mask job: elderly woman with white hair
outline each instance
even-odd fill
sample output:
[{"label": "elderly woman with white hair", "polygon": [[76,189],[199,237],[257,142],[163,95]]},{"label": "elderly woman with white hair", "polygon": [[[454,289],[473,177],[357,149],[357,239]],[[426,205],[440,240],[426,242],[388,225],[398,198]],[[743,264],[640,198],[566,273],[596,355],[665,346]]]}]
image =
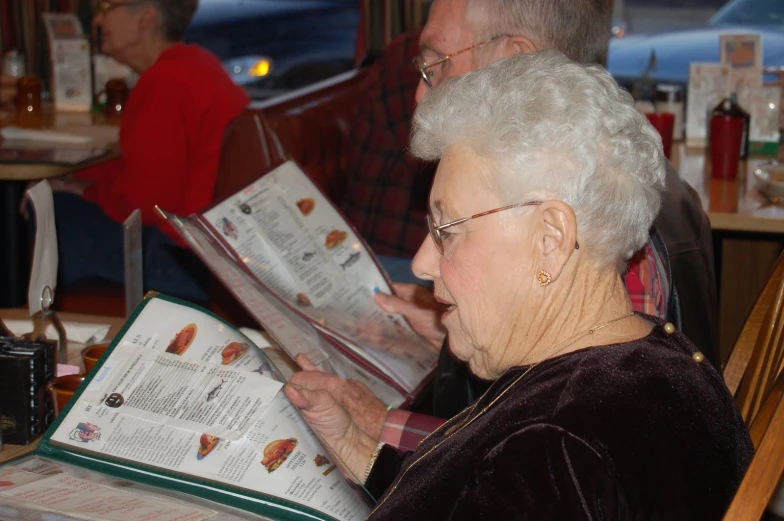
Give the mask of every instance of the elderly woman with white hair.
[{"label": "elderly woman with white hair", "polygon": [[728,505],[752,456],[753,448],[733,400],[719,375],[682,333],[652,317],[634,314],[620,274],[624,261],[643,245],[659,208],[665,173],[660,138],[632,106],[632,100],[601,67],[576,65],[554,50],[514,56],[482,70],[445,82],[422,100],[415,115],[412,149],[421,158],[440,161],[430,196],[429,235],[413,261],[416,276],[434,282],[435,298],[449,306],[441,319],[449,333],[451,352],[478,376],[495,382],[479,400],[426,438],[411,455],[380,444],[359,428],[328,392],[288,384],[285,392],[349,470],[380,500],[369,519],[558,519],[719,519]]}]

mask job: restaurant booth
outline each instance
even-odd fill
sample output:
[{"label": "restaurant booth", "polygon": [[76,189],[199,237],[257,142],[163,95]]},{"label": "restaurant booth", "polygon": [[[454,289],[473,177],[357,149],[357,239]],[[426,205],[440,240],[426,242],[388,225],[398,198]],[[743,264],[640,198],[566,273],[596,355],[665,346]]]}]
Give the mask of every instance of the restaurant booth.
[{"label": "restaurant booth", "polygon": [[[671,162],[702,204],[712,226],[720,316],[720,353],[725,380],[740,404],[758,453],[725,520],[759,519],[784,469],[784,377],[780,376],[784,361],[784,256],[784,208],[779,197],[760,192],[758,171],[784,159],[784,145],[773,155],[750,156],[739,163],[736,179],[714,179],[709,150],[680,141],[672,144]],[[419,0],[360,0],[360,19],[355,68],[309,87],[253,103],[226,129],[213,200],[221,201],[244,188],[281,162],[292,158],[327,197],[338,202],[345,190],[345,168],[358,108],[367,108],[357,101],[378,96],[390,80],[399,84],[402,119],[409,122],[414,110],[414,93],[421,74],[408,65],[418,52],[418,32],[426,18],[428,2]],[[74,168],[48,157],[23,161],[0,154],[0,190],[3,216],[0,267],[0,318],[9,322],[30,319],[26,308],[32,244],[27,224],[18,212],[27,184],[44,179],[53,182]],[[87,280],[83,286],[55,293],[52,307],[63,324],[78,329],[80,324],[107,324],[107,340],[119,332],[128,314],[125,288]],[[107,152],[89,161],[99,162],[116,156],[120,115],[107,116],[106,111],[90,110],[77,115],[59,110],[44,102],[38,120],[25,122],[25,128],[91,135]],[[35,2],[0,3],[0,17],[16,9],[21,34],[11,34],[4,24],[2,33],[4,51],[18,46],[27,52],[25,67],[47,79],[53,75],[44,52],[37,52],[47,39],[40,30],[28,30],[42,19]],[[209,302],[201,303],[236,327],[260,327],[217,278],[210,281]],[[51,2],[46,10],[76,14],[78,18],[89,19],[89,2]],[[7,444],[0,454],[0,462],[31,452],[37,441],[27,445]],[[73,341],[67,347],[67,363],[80,366],[83,344]],[[18,124],[19,115],[15,112],[3,114],[0,127]]]}]

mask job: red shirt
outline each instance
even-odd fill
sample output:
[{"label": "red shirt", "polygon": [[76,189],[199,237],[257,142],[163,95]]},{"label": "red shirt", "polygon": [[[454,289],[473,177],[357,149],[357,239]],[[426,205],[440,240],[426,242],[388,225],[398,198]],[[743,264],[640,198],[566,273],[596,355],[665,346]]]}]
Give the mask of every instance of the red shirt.
[{"label": "red shirt", "polygon": [[205,207],[212,200],[224,130],[231,121],[242,112],[250,100],[242,89],[231,81],[216,56],[195,45],[176,44],[163,52],[156,62],[142,74],[132,90],[124,112],[119,135],[122,156],[76,173],[76,177],[97,182],[84,191],[84,199],[98,204],[108,217],[122,223],[136,207],[141,210],[143,225],[155,225],[181,243],[176,235],[154,211],[155,205],[179,215],[188,215]]}]

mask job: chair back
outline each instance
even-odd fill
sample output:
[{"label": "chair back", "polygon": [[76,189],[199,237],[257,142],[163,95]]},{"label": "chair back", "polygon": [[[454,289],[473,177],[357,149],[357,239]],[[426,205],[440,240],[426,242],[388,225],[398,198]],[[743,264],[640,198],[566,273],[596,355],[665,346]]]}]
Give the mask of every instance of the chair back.
[{"label": "chair back", "polygon": [[723,375],[730,392],[735,396],[742,416],[747,425],[751,426],[763,403],[771,392],[784,364],[784,253],[777,260],[770,277],[752,310],[724,369]]},{"label": "chair back", "polygon": [[262,113],[251,109],[245,109],[225,130],[213,198],[215,202],[222,201],[255,181],[269,170],[286,159],[286,153],[283,149],[277,136]]},{"label": "chair back", "polygon": [[365,69],[356,69],[335,77],[281,96],[253,104],[252,109],[263,112],[270,127],[274,131],[288,155],[298,163],[316,185],[320,188],[336,203],[341,202],[345,189],[345,168],[349,139],[354,127],[356,118],[356,102],[365,73]]},{"label": "chair back", "polygon": [[780,478],[784,469],[784,398],[784,375],[780,375],[775,381],[750,427],[750,433],[756,447],[756,451],[751,463],[724,517],[724,521],[756,521],[761,519],[770,500],[778,487]]}]

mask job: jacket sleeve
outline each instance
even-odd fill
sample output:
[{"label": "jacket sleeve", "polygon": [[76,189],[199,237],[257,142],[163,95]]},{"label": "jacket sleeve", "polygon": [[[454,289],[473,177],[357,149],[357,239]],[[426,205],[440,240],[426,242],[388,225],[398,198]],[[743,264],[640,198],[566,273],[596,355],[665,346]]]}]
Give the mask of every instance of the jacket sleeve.
[{"label": "jacket sleeve", "polygon": [[677,296],[681,319],[681,330],[716,367],[720,369],[719,350],[719,315],[711,225],[697,195],[689,185],[680,179],[671,164],[667,163],[666,192],[663,198],[663,204],[654,224],[665,244],[672,274],[671,298]]},{"label": "jacket sleeve", "polygon": [[120,139],[123,155],[100,175],[95,172],[86,172],[78,177],[84,178],[88,175],[96,180],[95,184],[87,188],[84,193],[84,199],[97,203],[110,218],[117,222],[123,222],[134,209],[139,208],[142,212],[142,224],[158,224],[158,218],[154,211],[154,206],[159,205],[166,209],[177,211],[184,198],[188,165],[188,152],[184,112],[184,102],[178,95],[178,89],[170,84],[162,85],[163,81],[147,82],[143,89],[132,94],[134,110],[124,116]]},{"label": "jacket sleeve", "polygon": [[381,449],[364,485],[367,491],[377,500],[381,498],[389,487],[393,484],[401,468],[403,460],[411,453],[399,450],[389,445],[384,445]]},{"label": "jacket sleeve", "polygon": [[516,433],[505,440],[486,456],[457,500],[448,519],[455,521],[479,519],[512,519],[516,521],[605,520],[628,519],[620,490],[601,454],[587,443],[559,427],[545,424],[537,424]]}]

